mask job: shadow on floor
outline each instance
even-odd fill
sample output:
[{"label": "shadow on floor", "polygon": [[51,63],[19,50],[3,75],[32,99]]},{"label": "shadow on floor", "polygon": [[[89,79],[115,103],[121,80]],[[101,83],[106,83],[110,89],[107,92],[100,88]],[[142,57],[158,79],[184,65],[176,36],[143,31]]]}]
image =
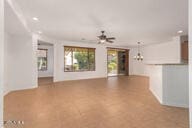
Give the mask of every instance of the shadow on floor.
[{"label": "shadow on floor", "polygon": [[54,83],[53,82],[53,77],[40,77],[42,78],[38,78],[38,86],[47,85]]}]

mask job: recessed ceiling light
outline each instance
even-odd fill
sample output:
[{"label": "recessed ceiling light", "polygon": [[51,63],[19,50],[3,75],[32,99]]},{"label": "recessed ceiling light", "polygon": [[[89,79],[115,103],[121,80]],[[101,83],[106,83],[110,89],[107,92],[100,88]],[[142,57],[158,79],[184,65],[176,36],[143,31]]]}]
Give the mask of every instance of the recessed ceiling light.
[{"label": "recessed ceiling light", "polygon": [[38,31],[39,34],[42,34],[42,31]]},{"label": "recessed ceiling light", "polygon": [[179,34],[183,33],[182,29],[181,31],[180,29],[177,33]]},{"label": "recessed ceiling light", "polygon": [[36,21],[40,20],[36,17],[33,17],[34,22],[35,21]]}]

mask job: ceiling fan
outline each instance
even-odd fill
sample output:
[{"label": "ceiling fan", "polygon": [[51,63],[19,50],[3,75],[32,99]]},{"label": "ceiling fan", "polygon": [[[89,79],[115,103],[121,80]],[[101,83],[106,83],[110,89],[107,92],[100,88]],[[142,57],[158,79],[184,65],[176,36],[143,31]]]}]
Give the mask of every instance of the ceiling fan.
[{"label": "ceiling fan", "polygon": [[102,34],[99,36],[98,35],[99,41],[98,45],[99,44],[107,42],[110,43],[115,43],[111,40],[115,40],[115,37],[111,37],[107,38],[108,37],[104,34],[105,32],[106,31],[101,31]]}]

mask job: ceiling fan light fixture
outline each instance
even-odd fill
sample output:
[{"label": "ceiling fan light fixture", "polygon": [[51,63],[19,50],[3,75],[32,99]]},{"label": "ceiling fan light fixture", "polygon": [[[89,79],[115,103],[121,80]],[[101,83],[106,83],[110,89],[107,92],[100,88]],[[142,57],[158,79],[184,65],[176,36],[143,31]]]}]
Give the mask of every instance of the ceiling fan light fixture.
[{"label": "ceiling fan light fixture", "polygon": [[104,39],[102,39],[101,38],[100,43],[105,43],[107,41]]},{"label": "ceiling fan light fixture", "polygon": [[101,31],[101,35],[99,37],[98,35],[99,41],[98,45],[99,44],[103,44],[107,42],[108,43],[114,43],[113,39],[114,41],[115,39],[115,37],[108,37],[104,34],[105,32],[106,31]]},{"label": "ceiling fan light fixture", "polygon": [[42,31],[38,31],[38,34],[42,34]]},{"label": "ceiling fan light fixture", "polygon": [[39,21],[39,19],[37,17],[33,17],[34,22],[35,21]]},{"label": "ceiling fan light fixture", "polygon": [[176,32],[179,34],[182,34],[183,32],[184,31],[180,30]]}]

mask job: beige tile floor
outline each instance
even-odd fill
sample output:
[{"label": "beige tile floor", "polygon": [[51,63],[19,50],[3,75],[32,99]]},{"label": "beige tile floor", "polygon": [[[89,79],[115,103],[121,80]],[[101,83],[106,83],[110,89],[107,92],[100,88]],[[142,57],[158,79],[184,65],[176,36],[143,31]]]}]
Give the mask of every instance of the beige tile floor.
[{"label": "beige tile floor", "polygon": [[188,109],[164,106],[160,105],[148,89],[148,78],[132,76],[128,77],[122,76],[120,77],[111,77],[107,79],[97,79],[87,80],[71,81],[49,84],[52,86],[41,86],[36,89],[13,92],[5,96],[4,119],[24,120],[25,122],[24,128],[189,128]]}]

